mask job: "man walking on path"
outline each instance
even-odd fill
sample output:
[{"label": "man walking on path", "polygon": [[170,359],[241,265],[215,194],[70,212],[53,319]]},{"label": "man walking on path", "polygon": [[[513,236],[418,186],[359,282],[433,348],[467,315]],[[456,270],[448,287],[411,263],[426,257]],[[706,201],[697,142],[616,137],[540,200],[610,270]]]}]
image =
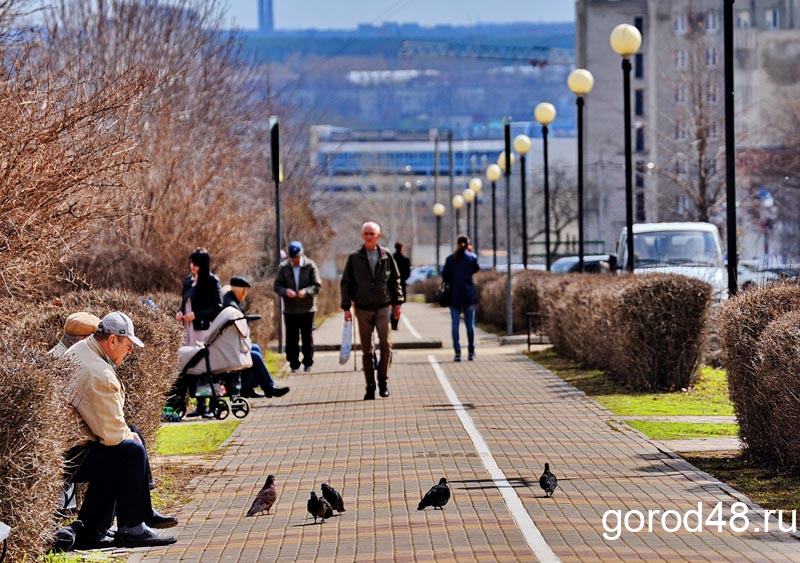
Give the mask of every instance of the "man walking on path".
[{"label": "man walking on path", "polygon": [[373,332],[377,330],[379,339],[380,359],[378,366],[378,388],[381,397],[389,397],[388,380],[388,373],[391,357],[390,315],[396,319],[400,319],[401,305],[404,301],[398,268],[389,250],[378,245],[381,234],[380,226],[373,222],[365,222],[361,230],[361,236],[364,243],[359,250],[349,255],[345,267],[340,284],[341,290],[341,307],[344,311],[344,321],[352,321],[351,306],[355,306],[359,334],[362,351],[363,369],[366,381],[366,393],[363,400],[374,400],[376,386],[375,377],[375,360],[373,348]]},{"label": "man walking on path", "polygon": [[302,339],[302,364],[306,372],[310,371],[313,364],[313,323],[316,310],[316,297],[322,285],[316,264],[304,255],[303,246],[299,241],[293,241],[288,246],[288,258],[281,262],[274,284],[274,290],[283,300],[286,331],[286,357],[292,371],[298,370],[301,364],[299,343]]}]

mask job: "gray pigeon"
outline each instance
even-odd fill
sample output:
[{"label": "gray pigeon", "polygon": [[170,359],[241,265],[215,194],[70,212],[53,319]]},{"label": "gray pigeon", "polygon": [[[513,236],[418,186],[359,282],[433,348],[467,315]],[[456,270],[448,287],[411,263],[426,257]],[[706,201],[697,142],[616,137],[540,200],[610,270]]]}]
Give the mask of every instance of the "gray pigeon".
[{"label": "gray pigeon", "polygon": [[328,501],[323,498],[318,498],[315,491],[311,491],[310,496],[307,502],[307,510],[314,518],[314,522],[316,523],[318,516],[324,522],[326,518],[332,516],[332,509]]},{"label": "gray pigeon", "polygon": [[422,510],[428,506],[432,506],[436,509],[441,509],[449,501],[451,493],[446,478],[441,478],[438,484],[433,486],[424,496],[421,500],[417,508],[418,510]]},{"label": "gray pigeon", "polygon": [[342,498],[340,493],[326,483],[322,483],[321,487],[323,496],[325,500],[327,500],[333,509],[340,513],[345,511]]},{"label": "gray pigeon", "polygon": [[545,463],[544,470],[543,474],[540,476],[539,481],[540,486],[545,492],[548,497],[552,496],[553,493],[557,487],[557,479],[555,475],[551,473],[549,467],[549,463]]},{"label": "gray pigeon", "polygon": [[274,480],[274,475],[269,475],[264,485],[257,495],[253,503],[246,516],[250,517],[265,511],[270,515],[270,510],[276,500],[276,492]]}]

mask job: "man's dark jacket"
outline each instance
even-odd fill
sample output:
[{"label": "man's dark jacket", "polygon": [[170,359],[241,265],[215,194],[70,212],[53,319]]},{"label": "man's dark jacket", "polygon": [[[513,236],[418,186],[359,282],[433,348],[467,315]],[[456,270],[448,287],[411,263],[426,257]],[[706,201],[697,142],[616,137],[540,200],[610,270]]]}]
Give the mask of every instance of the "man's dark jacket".
[{"label": "man's dark jacket", "polygon": [[404,300],[401,285],[400,275],[394,259],[386,248],[377,245],[379,255],[375,269],[371,272],[366,250],[363,245],[359,250],[349,255],[345,267],[340,284],[341,290],[341,308],[348,311],[354,303],[358,309],[374,311],[390,304],[395,305],[402,304]]},{"label": "man's dark jacket", "polygon": [[[300,267],[299,278],[299,287],[295,287],[295,281],[293,267],[290,259],[283,260],[279,267],[272,289],[283,298],[284,314],[298,314],[316,312],[316,295],[320,292],[322,284],[316,263],[304,256]],[[306,291],[306,297],[287,298],[287,289],[291,289],[297,292],[302,289]]]}]

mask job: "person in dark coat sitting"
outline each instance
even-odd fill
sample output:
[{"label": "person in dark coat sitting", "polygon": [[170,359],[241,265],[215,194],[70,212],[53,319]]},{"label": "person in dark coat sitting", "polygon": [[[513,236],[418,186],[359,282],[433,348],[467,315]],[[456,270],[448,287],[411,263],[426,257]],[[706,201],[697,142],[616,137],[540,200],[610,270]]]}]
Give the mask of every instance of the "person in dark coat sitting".
[{"label": "person in dark coat sitting", "polygon": [[[252,344],[250,355],[253,363],[252,367],[242,373],[242,396],[248,398],[259,398],[264,396],[273,397],[280,397],[289,392],[290,387],[276,387],[266,366],[260,348],[259,344]],[[231,276],[229,283],[231,289],[223,295],[223,308],[235,307],[244,313],[243,304],[251,285],[244,276]],[[253,389],[259,385],[265,395],[259,394]]]}]

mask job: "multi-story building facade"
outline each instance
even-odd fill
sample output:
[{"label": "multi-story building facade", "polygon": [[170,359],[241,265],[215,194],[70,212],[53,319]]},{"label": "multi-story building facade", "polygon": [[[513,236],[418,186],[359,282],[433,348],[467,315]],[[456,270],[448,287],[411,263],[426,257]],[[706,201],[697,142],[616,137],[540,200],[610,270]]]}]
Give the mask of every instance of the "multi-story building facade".
[{"label": "multi-story building facade", "polygon": [[[624,186],[623,97],[620,57],[610,49],[609,34],[618,23],[629,23],[641,30],[643,41],[640,51],[631,58],[632,68],[631,83],[634,196],[634,221],[707,220],[724,226],[725,194],[724,160],[723,3],[711,0],[577,0],[576,5],[576,66],[589,69],[595,77],[595,86],[586,101],[586,165],[587,189],[596,191],[598,206],[586,212],[597,216],[598,236],[612,242],[625,225]],[[790,54],[800,50],[800,0],[753,0],[735,4],[735,71],[737,152],[773,146],[778,140],[771,136],[764,112],[774,105],[774,97],[798,85],[794,77],[797,57]],[[758,213],[750,213],[740,218],[740,254],[748,258],[759,253],[773,224],[758,220]],[[747,202],[759,187],[750,176],[753,170],[742,170],[738,180],[737,203]],[[773,245],[772,251],[791,253],[791,243],[784,235],[780,247]]]}]

